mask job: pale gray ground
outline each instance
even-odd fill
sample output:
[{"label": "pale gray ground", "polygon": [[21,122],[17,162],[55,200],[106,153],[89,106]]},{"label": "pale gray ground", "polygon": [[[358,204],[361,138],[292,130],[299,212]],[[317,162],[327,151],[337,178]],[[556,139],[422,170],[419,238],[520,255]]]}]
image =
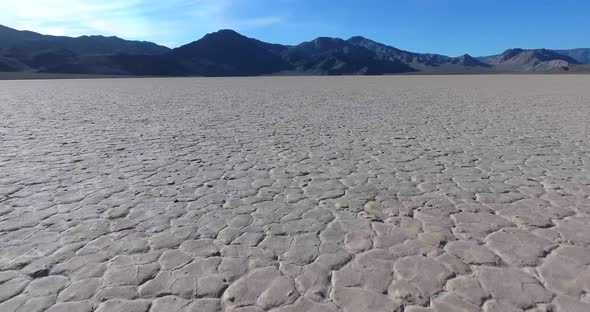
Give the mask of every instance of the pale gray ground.
[{"label": "pale gray ground", "polygon": [[0,311],[116,311],[133,312],[156,311],[460,311],[590,311],[590,132],[590,76],[423,76],[419,77],[300,77],[224,79],[158,79],[39,81],[0,81]]}]

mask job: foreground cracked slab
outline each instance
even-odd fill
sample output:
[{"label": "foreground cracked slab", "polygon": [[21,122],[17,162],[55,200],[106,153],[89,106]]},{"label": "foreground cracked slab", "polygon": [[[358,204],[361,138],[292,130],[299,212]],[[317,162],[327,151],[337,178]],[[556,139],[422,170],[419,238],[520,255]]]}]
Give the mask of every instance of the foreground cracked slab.
[{"label": "foreground cracked slab", "polygon": [[301,77],[202,79],[139,79],[0,82],[0,312],[53,311],[199,312],[228,311],[488,311],[590,311],[590,131],[590,79],[586,76],[407,76],[399,77]]}]

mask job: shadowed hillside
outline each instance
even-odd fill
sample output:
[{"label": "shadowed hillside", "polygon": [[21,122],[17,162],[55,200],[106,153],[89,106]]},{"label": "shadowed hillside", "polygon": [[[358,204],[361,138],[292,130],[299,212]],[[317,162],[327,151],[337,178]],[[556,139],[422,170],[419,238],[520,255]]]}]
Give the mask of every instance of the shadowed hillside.
[{"label": "shadowed hillside", "polygon": [[198,40],[174,49],[170,49],[150,42],[124,40],[116,37],[94,36],[69,37],[44,35],[29,31],[21,31],[0,25],[0,72],[28,72],[103,75],[182,76],[246,76],[269,75],[373,75],[408,73],[440,74],[447,73],[458,74],[528,72],[585,72],[588,68],[577,64],[588,62],[588,49],[569,50],[565,51],[510,49],[499,55],[476,58],[466,54],[458,57],[451,57],[437,54],[409,52],[359,36],[348,39],[322,37],[293,46],[268,43],[244,36],[232,30],[222,30],[208,34]]}]

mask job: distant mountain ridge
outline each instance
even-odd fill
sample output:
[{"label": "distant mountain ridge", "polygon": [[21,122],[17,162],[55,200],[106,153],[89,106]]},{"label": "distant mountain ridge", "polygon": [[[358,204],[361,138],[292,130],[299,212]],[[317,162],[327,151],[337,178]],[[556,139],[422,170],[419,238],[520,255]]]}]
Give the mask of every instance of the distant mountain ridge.
[{"label": "distant mountain ridge", "polygon": [[321,37],[309,42],[305,42],[293,47],[287,49],[281,54],[288,63],[293,65],[296,71],[313,74],[317,74],[340,75],[353,73],[357,74],[374,75],[393,73],[414,72],[415,70],[406,64],[396,60],[391,60],[379,58],[374,52],[362,46],[356,45],[342,39],[336,38]]},{"label": "distant mountain ridge", "polygon": [[483,62],[473,57],[468,54],[465,54],[462,56],[454,58],[451,60],[451,64],[456,64],[468,67],[475,67],[490,68],[493,66],[491,65]]},{"label": "distant mountain ridge", "polygon": [[499,55],[476,58],[466,54],[458,57],[452,57],[436,54],[409,52],[359,36],[346,39],[322,37],[293,46],[268,43],[244,36],[232,30],[222,30],[208,34],[198,40],[174,49],[143,41],[130,41],[115,37],[93,36],[69,37],[44,35],[29,31],[21,31],[0,25],[0,71],[19,71],[80,74],[148,75],[159,76],[247,76],[285,74],[330,75],[374,75],[408,73],[471,73],[567,71],[589,61],[590,49],[563,50],[557,51],[542,49],[529,50],[519,49],[510,49]]},{"label": "distant mountain ridge", "polygon": [[578,49],[562,50],[552,50],[560,54],[568,56],[583,64],[590,64],[590,48],[576,48]]},{"label": "distant mountain ridge", "polygon": [[355,36],[347,40],[350,43],[364,47],[374,52],[381,59],[390,60],[394,60],[405,63],[417,69],[422,69],[428,67],[434,67],[449,63],[452,59],[451,57],[435,54],[424,54],[405,51],[359,36]]},{"label": "distant mountain ridge", "polygon": [[258,40],[245,37],[232,30],[221,30],[214,33],[208,34],[196,41],[172,50],[166,57],[178,60],[189,72],[207,76],[245,76],[269,74],[291,68],[280,55],[287,47],[280,45],[266,43]]},{"label": "distant mountain ridge", "polygon": [[21,31],[0,25],[0,49],[29,49],[33,50],[56,49],[65,49],[75,53],[84,55],[91,54],[106,54],[123,53],[153,55],[168,52],[169,48],[145,41],[132,41],[126,40],[113,36],[109,37],[101,36],[89,36],[73,37],[44,35],[29,31]]},{"label": "distant mountain ridge", "polygon": [[484,58],[482,61],[499,69],[515,70],[520,71],[542,71],[568,68],[571,65],[581,64],[578,61],[568,56],[546,49],[521,49],[517,48],[507,50],[501,54]]}]

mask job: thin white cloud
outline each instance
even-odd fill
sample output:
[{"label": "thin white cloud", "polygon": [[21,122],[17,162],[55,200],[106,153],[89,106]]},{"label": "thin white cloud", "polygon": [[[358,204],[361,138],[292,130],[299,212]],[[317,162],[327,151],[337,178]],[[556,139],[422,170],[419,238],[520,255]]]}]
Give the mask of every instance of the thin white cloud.
[{"label": "thin white cloud", "polygon": [[233,23],[237,29],[241,29],[257,27],[268,26],[280,23],[282,20],[282,18],[278,16],[272,16],[270,17],[256,18],[236,20]]},{"label": "thin white cloud", "polygon": [[282,22],[282,18],[279,16],[269,16],[249,18],[242,17],[238,18],[230,16],[228,13],[233,5],[241,1],[239,0],[197,0],[195,5],[192,6],[187,13],[194,18],[198,18],[202,25],[208,29],[209,32],[223,28],[230,28],[236,30],[244,30],[259,27],[268,26]]},{"label": "thin white cloud", "polygon": [[40,0],[13,1],[7,0],[0,0],[0,5],[3,9],[0,13],[0,20],[8,26],[23,29],[27,29],[55,35],[81,35],[89,32],[97,34],[119,34],[126,37],[140,37],[149,34],[150,26],[140,13],[140,5],[145,1],[137,0],[122,1],[74,0],[54,0],[50,1]]},{"label": "thin white cloud", "polygon": [[250,18],[243,18],[230,13],[233,5],[241,0],[169,0],[165,1],[149,0],[44,0],[0,0],[0,23],[10,27],[35,31],[46,34],[76,36],[91,34],[116,35],[124,38],[148,40],[164,43],[184,41],[186,37],[196,36],[223,28],[230,28],[241,30],[272,25],[281,22],[281,16],[266,16]]}]

